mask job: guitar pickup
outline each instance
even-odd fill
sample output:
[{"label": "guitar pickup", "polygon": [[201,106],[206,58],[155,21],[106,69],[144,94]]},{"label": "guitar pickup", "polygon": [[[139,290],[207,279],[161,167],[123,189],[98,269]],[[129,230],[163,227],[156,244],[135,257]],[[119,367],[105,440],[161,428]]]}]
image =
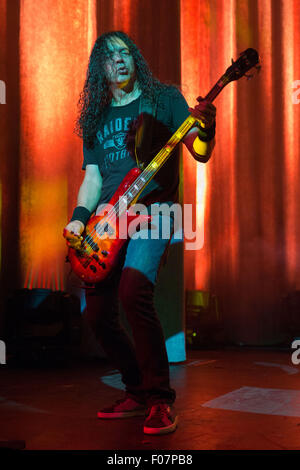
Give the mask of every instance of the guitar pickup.
[{"label": "guitar pickup", "polygon": [[86,243],[96,252],[100,251],[99,250],[99,247],[93,240],[88,237],[85,240]]},{"label": "guitar pickup", "polygon": [[95,259],[100,266],[104,268],[102,269],[106,269],[106,265],[105,263],[100,261],[99,256],[97,254],[93,254],[92,256],[94,260]]}]

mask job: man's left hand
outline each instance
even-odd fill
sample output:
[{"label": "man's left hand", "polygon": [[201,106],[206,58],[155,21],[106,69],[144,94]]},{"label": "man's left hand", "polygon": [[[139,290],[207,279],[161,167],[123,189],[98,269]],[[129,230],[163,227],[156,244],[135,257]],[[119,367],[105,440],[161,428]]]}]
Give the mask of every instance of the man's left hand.
[{"label": "man's left hand", "polygon": [[200,125],[203,124],[205,125],[205,128],[209,128],[215,123],[216,113],[216,107],[210,102],[201,97],[198,97],[197,100],[199,103],[193,108],[189,108],[189,112],[190,112],[192,116],[200,122]]}]

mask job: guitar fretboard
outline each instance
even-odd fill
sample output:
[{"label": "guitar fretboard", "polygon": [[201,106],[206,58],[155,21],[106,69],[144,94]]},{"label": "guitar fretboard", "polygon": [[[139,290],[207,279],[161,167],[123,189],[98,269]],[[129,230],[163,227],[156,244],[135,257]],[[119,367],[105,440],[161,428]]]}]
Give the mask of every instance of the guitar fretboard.
[{"label": "guitar fretboard", "polygon": [[[178,144],[192,127],[196,124],[196,119],[190,115],[181,125],[171,137],[165,145],[154,158],[141,174],[124,194],[124,199],[126,196],[127,206],[125,200],[120,202],[117,208],[120,214],[137,199],[140,194],[145,187],[151,180],[170,156],[172,152]],[[213,87],[206,96],[205,99],[212,102],[222,90],[230,81],[230,80],[225,73]]]},{"label": "guitar fretboard", "polygon": [[[155,175],[170,156],[174,149],[187,133],[195,124],[197,121],[191,114],[181,125],[155,157],[135,180],[128,189],[114,206],[112,210],[94,227],[94,234],[101,235],[105,230],[105,228],[108,224],[110,219],[113,215],[120,216],[127,210],[129,206],[135,203],[142,191]],[[205,97],[205,100],[212,102],[227,84],[242,77],[251,68],[259,63],[259,57],[256,50],[250,48],[240,54],[239,60],[233,63],[220,78]],[[94,236],[91,232],[90,238],[94,241]]]},{"label": "guitar fretboard", "polygon": [[177,145],[183,138],[191,128],[195,125],[196,119],[190,115],[181,125],[153,159],[124,194],[115,206],[116,214],[120,215],[135,201],[146,186],[165,163]]},{"label": "guitar fretboard", "polygon": [[[114,206],[114,213],[116,216],[120,216],[127,210],[129,206],[135,203],[142,191],[160,169],[170,156],[177,145],[195,124],[197,120],[190,114],[170,138],[154,158],[137,178],[134,182]],[[221,91],[230,81],[226,75],[223,75],[206,96],[205,99],[212,102]],[[101,233],[104,220],[95,227],[97,233]]]}]

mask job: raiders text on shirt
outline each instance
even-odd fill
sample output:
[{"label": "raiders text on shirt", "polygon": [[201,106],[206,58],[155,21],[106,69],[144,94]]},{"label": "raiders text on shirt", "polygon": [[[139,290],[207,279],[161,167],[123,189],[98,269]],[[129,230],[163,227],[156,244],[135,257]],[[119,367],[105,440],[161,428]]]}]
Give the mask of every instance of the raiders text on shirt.
[{"label": "raiders text on shirt", "polygon": [[99,141],[103,148],[105,154],[104,161],[104,165],[107,169],[110,163],[111,164],[118,160],[123,159],[127,156],[129,156],[129,152],[126,148],[126,136],[133,118],[131,117],[126,117],[124,118],[119,118],[113,119],[103,126],[103,128],[97,132],[97,137]]}]

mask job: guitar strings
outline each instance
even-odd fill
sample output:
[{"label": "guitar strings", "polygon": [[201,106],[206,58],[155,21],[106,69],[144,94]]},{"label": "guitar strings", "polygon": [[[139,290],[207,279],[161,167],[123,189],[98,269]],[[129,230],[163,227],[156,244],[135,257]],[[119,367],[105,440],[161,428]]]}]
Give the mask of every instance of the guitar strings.
[{"label": "guitar strings", "polygon": [[[152,161],[146,168],[134,181],[129,188],[119,200],[108,213],[105,217],[104,222],[103,219],[99,222],[95,224],[94,229],[90,233],[85,239],[83,243],[84,245],[89,244],[85,248],[97,246],[97,242],[93,238],[95,234],[101,237],[105,233],[105,229],[107,225],[114,220],[115,216],[119,216],[121,211],[127,209],[127,203],[124,203],[124,200],[131,190],[132,184],[138,184],[144,175],[146,174],[146,179],[152,178],[159,169],[160,164],[165,160],[164,153],[173,145],[172,151],[168,151],[166,156],[169,157],[172,152],[179,141],[174,144],[174,140],[176,141],[178,139],[177,135],[182,133],[182,132],[186,133],[192,126],[196,120],[191,120],[189,115],[188,117],[171,137],[164,147],[160,151]],[[150,171],[153,166],[153,163],[156,163],[155,172],[149,176]],[[120,210],[120,199],[125,206]],[[97,230],[97,226],[100,224],[102,231]]]},{"label": "guitar strings", "polygon": [[[163,155],[167,148],[172,146],[177,137],[177,134],[184,132],[180,139],[185,135],[195,122],[195,119],[191,120],[192,116],[190,114],[182,124],[172,136],[166,144],[152,161],[140,175],[138,176],[119,200],[102,220],[96,223],[93,229],[83,242],[84,246],[87,242],[89,246],[85,246],[85,249],[93,246],[97,247],[97,242],[93,239],[95,233],[101,237],[105,232],[105,228],[109,223],[113,221],[112,217],[115,213],[119,217],[121,210],[125,210],[128,206],[126,203],[124,208],[120,210],[120,199],[124,201],[131,190],[132,184],[138,184],[142,178],[144,174],[149,173],[154,162],[158,164],[152,176],[147,175],[148,180],[152,178],[160,168],[160,164],[164,161],[165,157]],[[231,70],[228,74],[224,74],[206,96],[205,98],[211,102],[213,101],[220,92],[232,79],[232,75],[234,74],[234,70]],[[179,139],[167,154],[166,157],[169,157],[179,141]],[[99,225],[102,230],[98,231],[97,228]],[[221,80],[222,85],[219,85]],[[245,74],[243,73],[239,78]],[[183,128],[187,127],[187,129]]]},{"label": "guitar strings", "polygon": [[[173,142],[176,138],[178,133],[182,133],[186,134],[191,127],[195,120],[191,121],[191,115],[188,117],[171,137],[164,147],[161,150],[153,160],[146,168],[136,179],[130,186],[130,187],[124,194],[121,199],[126,198],[127,194],[129,194],[133,184],[138,184],[144,174],[148,172],[149,167],[153,166],[153,162],[155,162],[159,165],[164,159],[163,154],[165,149],[169,146],[173,145]],[[114,220],[111,217],[120,215],[119,208],[119,200],[106,216],[104,222],[103,219],[94,226],[94,228],[86,238],[85,237],[84,244],[86,240],[90,245],[94,244],[96,247],[97,244],[93,237],[95,233],[101,237],[105,231],[105,226]],[[213,101],[220,92],[232,79],[233,71],[231,71],[228,75],[224,74],[206,96],[205,98],[211,102]],[[102,231],[98,231],[97,228],[99,224],[103,227]],[[175,147],[179,141],[173,146],[172,151],[173,151]],[[168,152],[167,156],[168,158],[172,152]],[[222,85],[218,85],[221,79],[222,81]],[[125,204],[125,211],[128,204]],[[222,79],[226,78],[225,83]],[[155,174],[159,169],[157,167]],[[91,239],[93,240],[91,244]],[[179,137],[182,138],[183,136]]]},{"label": "guitar strings", "polygon": [[[129,189],[126,191],[113,207],[102,220],[96,223],[93,229],[88,236],[84,240],[83,244],[86,245],[86,243],[93,248],[93,244],[96,248],[97,244],[93,237],[96,233],[100,237],[105,233],[105,229],[107,225],[115,220],[115,217],[119,217],[121,213],[127,209],[128,205],[124,201],[129,194],[131,190],[132,184],[139,184],[142,178],[140,178],[152,169],[147,167],[134,181],[131,185]],[[160,159],[157,159],[157,163],[160,164]],[[149,175],[147,175],[147,179],[151,179]],[[120,199],[121,199],[122,206],[120,206]],[[99,225],[102,230],[99,230]],[[151,162],[150,166],[154,162]],[[88,248],[87,246],[84,248]]]},{"label": "guitar strings", "polygon": [[[159,153],[140,175],[138,176],[130,186],[130,188],[126,191],[104,218],[99,222],[95,224],[94,229],[90,233],[85,239],[84,242],[87,241],[89,245],[93,244],[97,245],[93,237],[95,233],[96,234],[101,237],[105,232],[106,225],[115,220],[115,217],[119,217],[121,213],[125,212],[125,211],[128,206],[127,201],[125,203],[125,200],[130,193],[133,184],[139,184],[141,180],[145,183],[144,179],[149,180],[152,178],[151,171],[151,167],[154,161],[159,165],[164,159],[162,155],[160,155],[163,149]],[[97,227],[99,223],[102,230],[98,230]],[[121,202],[122,206],[120,204],[120,200],[121,198]],[[91,244],[91,238],[93,241]]]},{"label": "guitar strings", "polygon": [[[96,244],[93,237],[94,233],[96,233],[101,236],[105,232],[105,228],[108,222],[112,222],[113,219],[111,217],[115,214],[119,216],[121,211],[127,209],[127,202],[124,206],[124,200],[131,190],[133,184],[138,184],[142,180],[144,184],[145,182],[143,178],[145,173],[149,173],[146,176],[146,180],[151,179],[159,169],[159,165],[165,160],[164,154],[167,148],[173,145],[172,152],[178,142],[174,144],[173,140],[177,138],[177,134],[183,131],[187,132],[189,130],[184,127],[190,128],[195,121],[191,121],[188,116],[187,120],[181,126],[170,139],[153,160],[147,167],[136,179],[131,185],[129,189],[123,195],[106,216],[104,222],[102,218],[102,220],[96,224],[93,230],[90,234],[85,240],[91,243],[90,236],[94,242],[91,242]],[[150,171],[152,166],[154,162],[157,164],[157,168],[155,168],[155,173],[154,171],[152,176]],[[100,223],[103,228],[102,232],[97,230],[97,227]],[[119,204],[120,199],[124,207],[120,209]],[[170,157],[171,151],[167,152],[167,157]]]}]

